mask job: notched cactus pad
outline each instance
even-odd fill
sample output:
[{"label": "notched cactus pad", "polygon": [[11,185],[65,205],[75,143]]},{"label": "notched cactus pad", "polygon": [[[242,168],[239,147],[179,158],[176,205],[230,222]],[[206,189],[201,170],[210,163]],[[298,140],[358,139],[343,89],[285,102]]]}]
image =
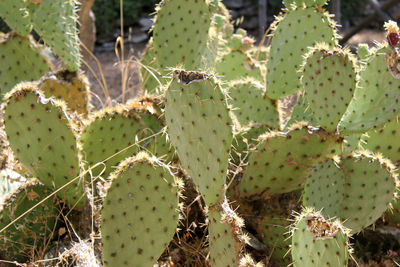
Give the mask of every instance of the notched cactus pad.
[{"label": "notched cactus pad", "polygon": [[54,73],[52,73],[45,77],[41,79],[38,85],[39,89],[43,91],[46,97],[54,96],[56,99],[60,99],[65,101],[68,107],[71,111],[80,113],[81,114],[87,115],[90,96],[90,93],[87,78],[83,74],[79,74],[76,72],[70,72],[64,69],[62,69]]},{"label": "notched cactus pad", "polygon": [[305,211],[297,218],[292,230],[292,243],[291,252],[293,260],[293,266],[300,267],[308,266],[311,267],[329,266],[334,267],[339,267],[348,266],[349,250],[349,244],[348,239],[349,237],[348,230],[343,227],[338,221],[333,222],[325,219],[321,214],[310,211]]},{"label": "notched cactus pad", "polygon": [[294,125],[287,133],[275,132],[271,132],[259,137],[259,143],[255,151],[250,154],[249,163],[246,169],[238,187],[241,196],[252,197],[283,193],[299,189],[303,186],[309,172],[313,166],[319,159],[327,154],[337,152],[340,138],[325,131],[320,129],[309,127],[303,123],[299,125]]},{"label": "notched cactus pad", "polygon": [[[6,104],[4,107],[4,124],[10,146],[18,159],[31,174],[36,177],[44,184],[53,190],[59,188],[79,175],[80,169],[78,150],[73,128],[74,128],[62,104],[51,99],[46,98],[36,90],[36,86],[29,83],[22,83],[6,96]],[[78,200],[84,196],[83,185],[82,181],[78,180],[57,194],[71,205],[75,205]],[[78,206],[82,205],[84,201],[79,201]]]},{"label": "notched cactus pad", "polygon": [[153,31],[153,36],[154,52],[160,67],[163,70],[169,67],[173,68],[179,65],[187,69],[198,69],[203,67],[204,55],[203,55],[207,48],[207,43],[212,14],[207,0],[190,0],[186,1],[180,0],[163,0],[157,9],[157,14]]},{"label": "notched cactus pad", "polygon": [[[28,214],[21,218],[0,234],[0,258],[7,259],[12,261],[16,260],[22,262],[32,259],[43,253],[46,247],[46,243],[52,238],[52,234],[54,229],[58,212],[51,199],[49,199],[37,207]],[[13,182],[3,193],[0,199],[0,229],[2,229],[12,221],[46,197],[52,192],[43,185],[36,179],[32,179],[24,182]],[[3,170],[0,174],[0,179],[1,183],[9,183],[7,175]]]},{"label": "notched cactus pad", "polygon": [[139,154],[137,158],[129,158],[121,163],[117,171],[112,174],[112,183],[105,198],[101,215],[102,219],[101,230],[103,246],[102,251],[104,266],[153,266],[174,236],[179,218],[178,205],[178,187],[175,183],[170,169],[154,159],[150,159],[145,155]]},{"label": "notched cactus pad", "polygon": [[14,34],[4,35],[0,35],[0,93],[4,94],[11,90],[17,83],[24,81],[33,81],[38,79],[49,71],[51,67],[50,64],[47,60],[41,53],[41,49],[32,37],[22,37]]},{"label": "notched cactus pad", "polygon": [[280,19],[278,24],[275,28],[268,57],[267,72],[267,94],[270,98],[275,99],[290,95],[301,89],[300,80],[302,73],[298,72],[301,67],[303,59],[303,55],[308,51],[308,47],[315,45],[318,42],[324,42],[332,46],[335,46],[335,30],[332,22],[328,15],[314,8],[297,8],[296,10],[290,11],[282,18]]},{"label": "notched cactus pad", "polygon": [[318,164],[312,171],[306,182],[303,198],[303,205],[313,207],[317,210],[322,210],[322,214],[326,217],[335,217],[343,220],[343,225],[349,228],[354,233],[358,232],[376,221],[386,210],[389,204],[393,199],[397,184],[397,178],[393,171],[393,166],[385,160],[363,153],[348,156],[344,158],[339,162],[329,159]]},{"label": "notched cactus pad", "polygon": [[175,147],[182,165],[198,187],[207,205],[214,204],[222,199],[224,185],[227,171],[230,147],[232,142],[232,123],[228,110],[225,96],[220,87],[213,77],[204,73],[192,72],[176,70],[175,75],[166,93],[165,117],[171,142]]},{"label": "notched cactus pad", "polygon": [[353,96],[356,85],[356,79],[357,75],[353,57],[348,50],[335,49],[331,49],[327,46],[323,44],[317,44],[315,48],[311,49],[304,63],[302,82],[305,91],[305,95],[310,105],[310,107],[318,121],[320,126],[328,131],[335,132],[338,124],[341,118]]},{"label": "notched cactus pad", "polygon": [[392,50],[388,47],[383,47],[374,51],[367,61],[366,65],[360,73],[360,81],[359,86],[355,91],[354,96],[350,104],[339,125],[340,131],[346,134],[357,132],[363,133],[372,128],[378,127],[395,118],[400,108],[400,80],[394,78],[388,69],[386,61],[386,57]]}]

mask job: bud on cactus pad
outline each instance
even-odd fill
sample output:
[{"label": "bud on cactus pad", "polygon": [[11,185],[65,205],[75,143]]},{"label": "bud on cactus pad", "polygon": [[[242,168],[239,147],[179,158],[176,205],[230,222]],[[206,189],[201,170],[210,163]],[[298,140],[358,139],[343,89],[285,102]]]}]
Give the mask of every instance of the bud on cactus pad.
[{"label": "bud on cactus pad", "polygon": [[[79,175],[80,171],[80,156],[75,135],[76,131],[75,127],[68,115],[65,108],[65,103],[46,98],[38,91],[36,86],[30,83],[24,83],[19,85],[14,89],[5,97],[6,103],[3,108],[4,115],[3,118],[8,141],[17,158],[24,166],[29,173],[36,177],[47,186],[52,189],[57,189]],[[68,204],[74,205],[84,194],[82,181],[77,181],[58,193],[60,197],[66,200]],[[84,204],[81,200],[78,205]]]},{"label": "bud on cactus pad", "polygon": [[207,205],[212,205],[222,200],[223,192],[228,165],[229,154],[232,141],[232,121],[230,117],[225,95],[214,77],[205,73],[177,70],[174,73],[175,77],[171,82],[166,93],[165,118],[171,142],[175,147],[182,165],[199,189]]},{"label": "bud on cactus pad", "polygon": [[316,162],[322,157],[330,153],[335,153],[339,142],[342,141],[338,137],[320,129],[310,127],[304,124],[293,125],[289,131],[285,133],[277,132],[268,133],[259,137],[259,144],[254,152],[250,154],[249,162],[238,188],[241,196],[252,197],[282,193],[289,192],[301,188],[307,177],[308,173]]},{"label": "bud on cactus pad", "polygon": [[322,13],[319,9],[311,8],[297,8],[296,10],[290,11],[280,18],[276,20],[277,25],[273,24],[274,33],[272,40],[268,58],[267,71],[267,94],[270,98],[275,99],[290,95],[301,89],[300,78],[303,73],[297,72],[301,67],[303,59],[303,55],[308,51],[308,47],[313,46],[318,42],[324,42],[331,46],[335,45],[336,32],[334,23],[326,13]]},{"label": "bud on cactus pad", "polygon": [[349,231],[342,226],[338,221],[333,222],[325,219],[320,213],[313,212],[312,210],[306,210],[297,217],[292,229],[292,243],[291,252],[293,260],[293,266],[298,267],[317,267],[324,266],[339,267],[348,266],[348,258],[350,253],[349,244]]},{"label": "bud on cactus pad", "polygon": [[392,47],[396,47],[400,39],[399,33],[399,29],[396,22],[392,21],[391,21],[384,23],[384,26],[387,32],[387,38],[388,44]]},{"label": "bud on cactus pad", "polygon": [[17,84],[22,81],[33,81],[38,79],[49,71],[50,71],[50,64],[47,60],[41,53],[40,47],[31,36],[27,37],[22,37],[11,33],[7,35],[0,35],[0,92],[3,94],[9,91]]},{"label": "bud on cactus pad", "polygon": [[322,214],[326,217],[337,217],[343,221],[343,225],[351,229],[354,234],[373,223],[385,212],[393,198],[398,183],[397,178],[394,172],[394,166],[388,161],[363,152],[343,158],[339,163],[331,159],[320,163],[314,168],[306,183],[303,198],[303,204],[309,207],[313,207],[317,210],[322,210]]},{"label": "bud on cactus pad", "polygon": [[102,251],[104,266],[153,266],[174,236],[179,218],[178,206],[179,190],[170,169],[155,158],[149,158],[145,153],[141,153],[136,157],[128,158],[119,165],[118,170],[111,175],[112,183],[105,198],[101,215],[102,219],[101,230],[103,246]]}]

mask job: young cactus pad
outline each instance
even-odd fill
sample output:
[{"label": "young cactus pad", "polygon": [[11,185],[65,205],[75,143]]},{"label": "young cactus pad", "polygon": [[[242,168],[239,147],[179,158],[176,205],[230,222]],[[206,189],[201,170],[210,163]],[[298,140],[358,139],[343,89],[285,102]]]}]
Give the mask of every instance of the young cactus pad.
[{"label": "young cactus pad", "polygon": [[[30,173],[51,189],[56,189],[71,181],[75,177],[79,176],[80,171],[79,156],[75,135],[74,127],[67,114],[64,107],[61,103],[44,97],[37,89],[35,85],[28,83],[23,83],[18,86],[5,97],[6,101],[3,112],[3,117],[5,129],[10,146],[18,159]],[[58,193],[60,197],[66,200],[69,205],[75,205],[80,198],[84,195],[83,184],[78,180]],[[78,205],[83,204],[81,200]]]},{"label": "young cactus pad", "polygon": [[333,46],[335,45],[335,29],[328,14],[322,13],[317,8],[298,8],[287,13],[284,17],[277,20],[278,24],[275,28],[269,53],[267,69],[267,94],[269,98],[276,99],[290,95],[301,89],[300,78],[302,74],[298,71],[302,64],[304,54],[308,51],[308,47],[315,45],[318,42],[324,42]]},{"label": "young cactus pad", "polygon": [[222,199],[228,165],[229,154],[232,141],[232,123],[228,110],[225,96],[216,80],[208,74],[196,72],[189,72],[181,70],[176,70],[174,79],[172,80],[166,93],[165,117],[171,142],[175,147],[182,165],[198,187],[207,205],[215,204]]},{"label": "young cactus pad", "polygon": [[153,31],[153,36],[154,52],[161,69],[164,70],[168,67],[172,67],[181,66],[187,69],[198,69],[203,67],[203,63],[205,52],[207,48],[208,36],[212,17],[208,1],[204,0],[163,0],[157,8],[157,14]]},{"label": "young cactus pad", "polygon": [[108,108],[94,114],[89,125],[83,131],[80,140],[84,154],[84,158],[89,166],[92,166],[107,159],[107,161],[92,170],[92,173],[94,177],[100,174],[104,170],[102,177],[107,178],[117,165],[123,160],[136,154],[139,150],[139,146],[134,144],[141,139],[141,130],[144,128],[139,116],[137,116],[134,111],[130,113],[123,105],[115,108]]},{"label": "young cactus pad", "polygon": [[346,112],[342,118],[339,126],[340,130],[343,134],[356,133],[363,133],[372,128],[378,127],[395,118],[400,108],[400,97],[399,93],[400,84],[400,80],[394,78],[388,69],[386,61],[386,57],[390,54],[391,48],[387,47],[382,47],[374,52],[372,56],[368,59],[366,67],[360,73],[360,81],[359,86],[355,91],[354,96]]},{"label": "young cactus pad", "polygon": [[259,137],[259,143],[256,150],[250,154],[249,163],[245,171],[242,179],[238,187],[241,196],[247,197],[268,195],[289,192],[301,188],[307,177],[308,173],[318,159],[329,153],[335,153],[335,149],[340,140],[335,136],[321,129],[309,127],[305,124],[299,124],[293,126],[287,133],[271,132]]},{"label": "young cactus pad", "polygon": [[133,157],[127,159],[120,164],[117,171],[112,174],[112,183],[104,200],[101,229],[103,246],[102,254],[105,266],[153,266],[174,236],[179,218],[178,205],[178,187],[175,183],[170,168],[140,152],[137,158]]},{"label": "young cactus pad", "polygon": [[[0,257],[3,259],[15,260],[24,262],[35,257],[44,251],[46,243],[50,239],[54,229],[58,212],[57,208],[53,204],[51,198],[34,209],[29,213],[13,224],[0,234]],[[0,199],[0,231],[12,221],[34,206],[51,193],[46,187],[39,183],[38,179],[32,179],[27,182],[15,182]],[[0,175],[0,181],[3,182],[3,179],[8,179],[3,172]]]},{"label": "young cactus pad", "polygon": [[318,44],[315,48],[311,49],[305,60],[302,81],[306,96],[314,115],[317,119],[321,127],[328,131],[335,132],[338,124],[341,118],[353,96],[356,85],[356,80],[357,74],[355,68],[353,57],[348,50],[332,49],[323,44]]},{"label": "young cactus pad", "polygon": [[373,223],[385,212],[389,204],[393,199],[397,184],[397,178],[393,171],[393,167],[386,161],[364,153],[352,155],[344,158],[338,163],[330,159],[320,163],[314,168],[306,183],[303,198],[303,204],[309,207],[313,207],[317,210],[322,210],[322,214],[326,217],[337,217],[343,221],[343,225],[351,229],[354,234]]},{"label": "young cactus pad", "polygon": [[318,213],[310,211],[305,211],[297,218],[292,230],[292,243],[291,252],[293,260],[293,266],[298,267],[320,267],[324,266],[328,267],[343,267],[348,265],[349,249],[348,232],[338,221],[332,222],[327,220]]},{"label": "young cactus pad", "polygon": [[41,50],[32,37],[22,37],[11,33],[8,35],[0,35],[0,90],[1,94],[4,94],[11,90],[14,86],[22,81],[31,81],[36,80],[50,71],[50,64],[42,54],[41,56]]}]

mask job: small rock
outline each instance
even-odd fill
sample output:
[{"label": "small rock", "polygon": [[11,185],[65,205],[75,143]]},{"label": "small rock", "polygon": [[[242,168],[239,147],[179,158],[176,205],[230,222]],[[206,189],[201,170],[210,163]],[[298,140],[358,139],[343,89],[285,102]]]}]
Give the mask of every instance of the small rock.
[{"label": "small rock", "polygon": [[132,41],[134,43],[140,43],[146,41],[148,39],[148,35],[145,33],[137,33],[133,35],[130,41]]},{"label": "small rock", "polygon": [[143,17],[145,18],[141,18],[138,20],[138,24],[139,23],[141,27],[140,30],[144,32],[146,32],[150,30],[153,25],[153,20],[151,18],[147,18]]}]

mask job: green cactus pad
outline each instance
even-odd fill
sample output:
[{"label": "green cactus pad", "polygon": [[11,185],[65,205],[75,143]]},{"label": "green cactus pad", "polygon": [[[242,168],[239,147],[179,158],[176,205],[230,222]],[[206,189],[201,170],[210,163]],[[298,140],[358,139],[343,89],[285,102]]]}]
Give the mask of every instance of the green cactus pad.
[{"label": "green cactus pad", "polygon": [[212,17],[208,1],[204,0],[163,0],[157,9],[157,14],[153,31],[153,36],[154,52],[160,67],[164,71],[167,67],[174,68],[180,66],[189,69],[198,69],[204,67],[204,57],[207,47],[208,35]]},{"label": "green cactus pad", "polygon": [[41,54],[41,50],[32,37],[23,37],[12,34],[7,35],[0,35],[0,42],[0,93],[4,94],[11,90],[17,83],[24,81],[32,81],[38,79],[49,71],[51,67],[49,62]]},{"label": "green cactus pad", "polygon": [[264,78],[262,74],[261,69],[257,62],[254,60],[247,54],[241,51],[231,51],[220,58],[217,62],[215,67],[218,75],[224,81],[230,81],[235,80],[246,77],[252,77],[258,81],[264,83]]},{"label": "green cactus pad", "polygon": [[89,106],[90,98],[90,91],[87,78],[83,74],[79,74],[75,72],[70,72],[64,69],[62,69],[54,73],[52,73],[45,77],[41,79],[38,85],[39,89],[43,91],[46,97],[54,96],[56,99],[60,99],[65,101],[68,107],[72,111],[77,112],[84,115],[87,115]]},{"label": "green cactus pad", "polygon": [[359,86],[355,91],[354,96],[346,112],[343,116],[339,126],[340,130],[343,134],[356,133],[363,133],[372,128],[381,126],[390,120],[395,118],[396,114],[400,109],[400,97],[399,93],[400,84],[400,80],[394,78],[388,69],[386,61],[386,57],[390,54],[390,48],[384,47],[374,52],[368,60],[365,67],[360,73],[360,81]]},{"label": "green cactus pad", "polygon": [[329,0],[283,0],[283,4],[284,4],[286,8],[291,9],[298,7],[307,6],[307,7],[318,6],[322,6],[326,4]]},{"label": "green cactus pad", "polygon": [[[17,158],[24,166],[29,173],[37,178],[44,184],[53,190],[58,188],[69,182],[80,174],[79,153],[74,132],[74,126],[65,110],[64,103],[45,98],[37,89],[35,85],[28,83],[23,83],[18,86],[5,97],[6,101],[4,108],[4,124],[10,146]],[[69,205],[83,205],[83,201],[76,202],[84,196],[83,184],[82,181],[78,180],[58,193],[60,197],[66,200]]]},{"label": "green cactus pad", "polygon": [[349,250],[349,236],[348,232],[338,221],[332,222],[325,219],[321,214],[310,211],[305,211],[297,218],[292,230],[292,243],[291,252],[293,260],[293,266],[298,267],[319,267],[324,266],[339,267],[348,266]]},{"label": "green cactus pad", "polygon": [[222,205],[228,210],[224,211],[218,211],[214,210],[209,212],[209,228],[208,226],[209,237],[208,235],[210,254],[210,266],[220,267],[233,266],[239,266],[240,256],[244,248],[244,243],[242,239],[242,234],[243,220],[237,216],[233,210],[229,206],[226,201]]},{"label": "green cactus pad", "polygon": [[292,125],[299,122],[307,122],[311,125],[316,126],[318,126],[318,122],[313,113],[308,102],[303,93],[299,96],[296,104],[293,109],[289,120],[286,124],[285,129],[286,129]]},{"label": "green cactus pad", "polygon": [[182,165],[198,187],[207,205],[211,205],[216,203],[222,199],[227,171],[230,147],[232,142],[232,123],[227,106],[226,99],[220,87],[216,82],[214,78],[204,73],[188,72],[176,70],[174,79],[173,79],[166,93],[165,117],[171,142],[175,147]]},{"label": "green cactus pad", "polygon": [[2,0],[0,3],[0,17],[7,23],[10,28],[20,35],[24,36],[28,35],[31,31],[32,27],[29,15],[30,11],[28,7],[29,5],[29,1]]},{"label": "green cactus pad", "polygon": [[[87,163],[89,167],[108,159],[103,165],[101,164],[92,170],[93,176],[97,176],[104,170],[102,175],[105,179],[123,159],[135,155],[139,150],[139,146],[134,144],[142,138],[141,130],[144,128],[139,116],[136,115],[135,112],[130,112],[123,106],[119,106],[115,108],[108,108],[96,113],[92,116],[91,121],[83,131],[81,135],[80,140],[84,154],[84,159]],[[113,155],[124,149],[124,151],[114,156]]]},{"label": "green cactus pad", "polygon": [[317,210],[322,210],[322,214],[326,217],[335,217],[339,218],[343,221],[343,225],[351,229],[353,233],[360,231],[374,222],[385,212],[393,198],[397,184],[397,178],[393,172],[392,167],[385,160],[371,156],[365,153],[360,153],[343,158],[340,163],[332,160],[327,160],[317,165],[313,170],[306,183],[303,199],[303,205],[313,207]]},{"label": "green cactus pad", "polygon": [[400,140],[400,126],[399,117],[397,117],[380,128],[375,130],[373,129],[362,135],[360,145],[363,148],[371,151],[377,153],[382,153],[386,157],[390,159],[396,166],[400,166],[400,143],[397,141]]},{"label": "green cactus pad", "polygon": [[[24,262],[41,254],[46,249],[46,244],[52,236],[55,225],[58,212],[51,199],[49,199],[37,207],[28,214],[21,218],[0,234],[0,258],[10,260]],[[0,200],[0,231],[15,219],[34,206],[51,193],[46,187],[39,183],[38,179],[32,179],[27,182],[14,182],[4,193]],[[0,180],[7,179],[2,171],[0,175]]]},{"label": "green cactus pad", "polygon": [[344,138],[344,141],[342,147],[342,154],[349,154],[353,152],[354,151],[360,150],[360,148],[361,148],[359,144],[360,142],[361,134],[352,134],[354,135],[349,135]]},{"label": "green cactus pad", "polygon": [[148,94],[161,93],[160,83],[164,83],[166,79],[162,77],[162,72],[155,56],[153,41],[154,40],[150,39],[141,57],[140,74],[141,84],[143,88]]},{"label": "green cactus pad", "polygon": [[305,60],[303,74],[302,82],[305,92],[305,96],[310,104],[310,107],[318,121],[321,127],[328,131],[335,132],[338,124],[341,118],[353,96],[354,91],[356,87],[356,81],[357,75],[353,57],[348,50],[335,49],[331,50],[328,46],[319,43],[315,48],[311,49]]},{"label": "green cactus pad", "polygon": [[179,218],[178,203],[178,186],[176,186],[170,169],[155,159],[151,159],[141,153],[137,158],[129,158],[120,164],[117,171],[112,174],[112,183],[104,200],[101,228],[103,247],[102,251],[104,266],[153,266],[174,236]]},{"label": "green cactus pad", "polygon": [[267,96],[273,99],[276,99],[293,94],[301,88],[300,82],[300,78],[302,74],[298,71],[301,67],[303,59],[303,55],[308,51],[308,47],[313,46],[318,42],[324,42],[334,47],[336,33],[332,22],[328,14],[322,13],[317,9],[313,8],[300,8],[289,12],[284,17],[276,21],[280,23],[274,29],[274,34],[268,56],[267,73]]},{"label": "green cactus pad", "polygon": [[42,0],[40,4],[36,5],[32,11],[32,22],[34,29],[40,36],[46,44],[50,46],[53,50],[62,60],[69,71],[78,71],[80,64],[79,41],[77,26],[77,1],[73,0]]},{"label": "green cactus pad", "polygon": [[232,107],[232,111],[235,115],[241,125],[245,126],[251,123],[259,123],[264,125],[268,125],[271,129],[279,129],[279,115],[274,101],[265,96],[265,89],[261,84],[251,79],[247,79],[243,81],[241,80],[230,83],[226,86],[228,95],[229,95],[228,102]]},{"label": "green cactus pad", "polygon": [[272,132],[259,137],[259,143],[256,150],[250,154],[249,163],[245,171],[242,179],[238,187],[241,196],[248,197],[262,197],[266,195],[276,194],[288,192],[300,189],[307,178],[308,173],[316,162],[322,157],[330,153],[335,153],[336,148],[339,141],[338,137],[323,130],[309,127],[304,123],[299,125],[294,125],[287,133]]}]

